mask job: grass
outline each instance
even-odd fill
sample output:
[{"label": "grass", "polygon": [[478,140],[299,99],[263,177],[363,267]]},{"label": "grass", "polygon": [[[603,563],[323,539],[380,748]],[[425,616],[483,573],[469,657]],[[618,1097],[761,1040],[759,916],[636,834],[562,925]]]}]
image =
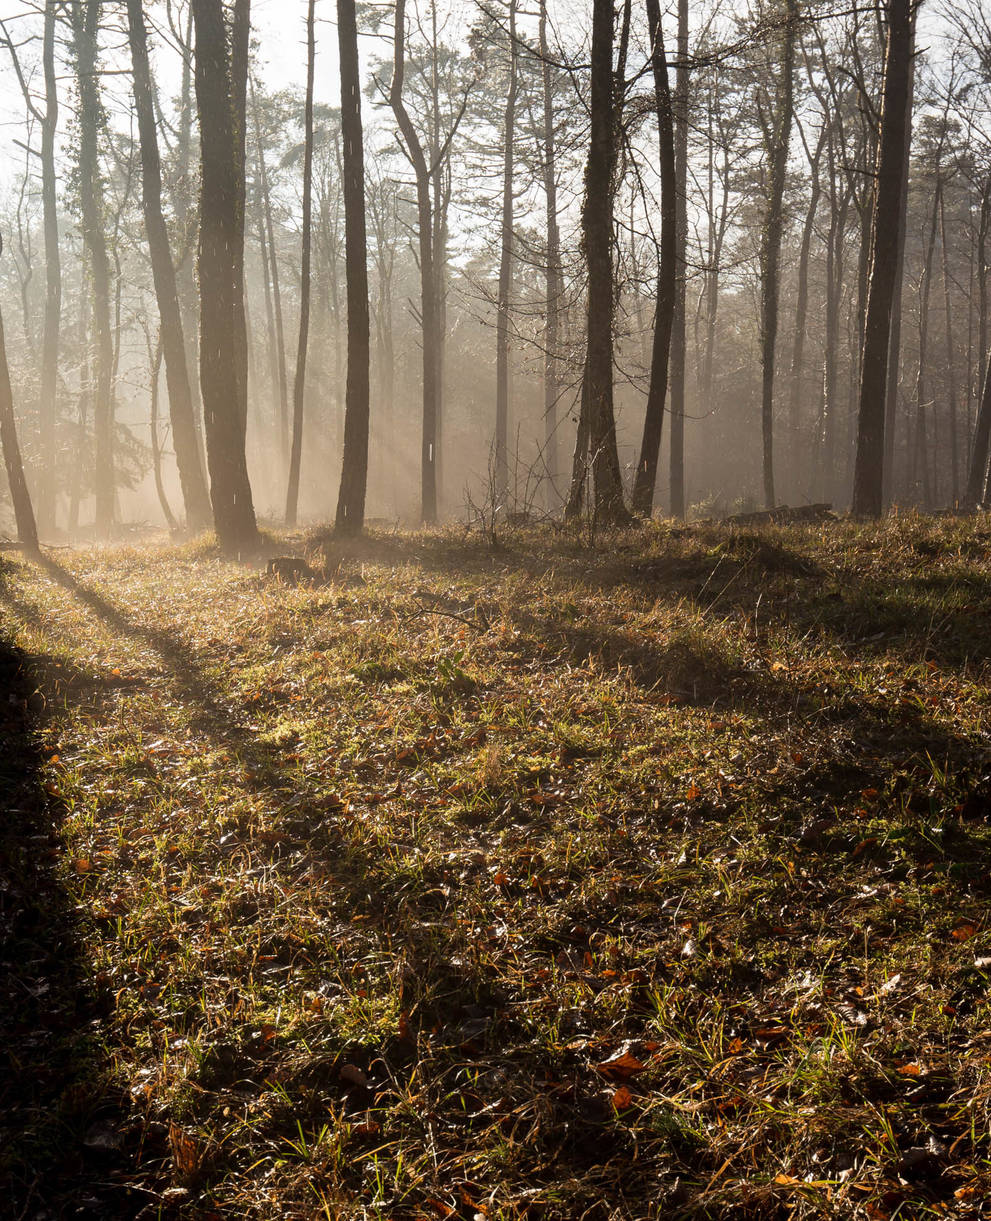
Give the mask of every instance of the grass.
[{"label": "grass", "polygon": [[186,1218],[923,1218],[983,1216],[991,1191],[989,978],[991,530],[982,520],[905,518],[874,526],[650,528],[601,540],[594,551],[565,534],[517,533],[498,550],[457,533],[375,537],[346,547],[314,535],[303,542],[324,580],[287,586],[198,544],[59,552],[41,566],[6,560],[0,573],[0,664],[10,696],[0,713],[7,819],[1,832],[0,1171],[12,1216]]}]

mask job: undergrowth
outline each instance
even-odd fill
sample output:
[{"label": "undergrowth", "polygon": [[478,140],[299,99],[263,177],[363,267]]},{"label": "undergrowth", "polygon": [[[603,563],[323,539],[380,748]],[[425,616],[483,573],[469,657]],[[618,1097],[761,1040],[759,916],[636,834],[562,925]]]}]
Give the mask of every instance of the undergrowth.
[{"label": "undergrowth", "polygon": [[867,1218],[980,1217],[991,1189],[989,1150],[991,759],[988,736],[991,530],[980,520],[906,519],[871,527],[845,523],[751,531],[662,525],[600,539],[595,550],[564,534],[517,533],[498,549],[454,533],[374,537],[344,546],[315,534],[302,542],[317,578],[292,586],[219,558],[207,544],[59,552],[41,565],[3,561],[0,606],[9,702],[0,710],[7,816],[0,838],[4,1057],[0,1064],[0,1169],[12,1216],[231,1218]]}]

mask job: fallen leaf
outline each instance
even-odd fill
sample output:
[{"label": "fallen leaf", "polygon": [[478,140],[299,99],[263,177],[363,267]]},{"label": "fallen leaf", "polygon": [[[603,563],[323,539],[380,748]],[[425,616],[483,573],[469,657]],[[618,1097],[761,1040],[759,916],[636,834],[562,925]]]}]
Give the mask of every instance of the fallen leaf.
[{"label": "fallen leaf", "polygon": [[614,1092],[612,1096],[612,1104],[617,1111],[625,1110],[631,1106],[633,1102],[633,1096],[630,1090],[625,1086],[620,1086]]}]

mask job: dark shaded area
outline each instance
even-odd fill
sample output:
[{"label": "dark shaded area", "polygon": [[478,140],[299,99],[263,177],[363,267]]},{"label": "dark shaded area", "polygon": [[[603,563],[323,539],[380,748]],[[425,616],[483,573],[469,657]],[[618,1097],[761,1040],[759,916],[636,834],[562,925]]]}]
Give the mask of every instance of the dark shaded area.
[{"label": "dark shaded area", "polygon": [[8,641],[0,622],[0,1006],[0,1214],[14,1218],[120,1218],[136,1216],[145,1201],[128,1187],[134,1137],[125,1119],[125,1101],[114,1087],[100,1041],[102,1004],[82,944],[80,920],[59,876],[64,867],[58,826],[64,812],[53,786],[42,774],[50,752],[41,739],[46,697],[39,684],[41,677],[71,679],[61,662],[21,652]]}]

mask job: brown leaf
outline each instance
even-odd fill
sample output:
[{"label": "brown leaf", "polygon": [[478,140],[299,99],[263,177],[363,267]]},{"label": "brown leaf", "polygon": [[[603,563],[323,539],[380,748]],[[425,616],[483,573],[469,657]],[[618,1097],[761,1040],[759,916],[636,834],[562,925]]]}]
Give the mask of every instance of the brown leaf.
[{"label": "brown leaf", "polygon": [[978,931],[976,924],[966,922],[959,925],[952,932],[952,937],[956,940],[962,942],[968,940],[976,935]]},{"label": "brown leaf", "polygon": [[612,1096],[612,1102],[613,1106],[618,1112],[629,1108],[633,1102],[633,1096],[630,1090],[624,1084],[615,1090]]},{"label": "brown leaf", "polygon": [[607,1060],[596,1065],[596,1070],[605,1076],[616,1077],[622,1079],[628,1078],[645,1070],[647,1065],[627,1049],[616,1053]]}]

